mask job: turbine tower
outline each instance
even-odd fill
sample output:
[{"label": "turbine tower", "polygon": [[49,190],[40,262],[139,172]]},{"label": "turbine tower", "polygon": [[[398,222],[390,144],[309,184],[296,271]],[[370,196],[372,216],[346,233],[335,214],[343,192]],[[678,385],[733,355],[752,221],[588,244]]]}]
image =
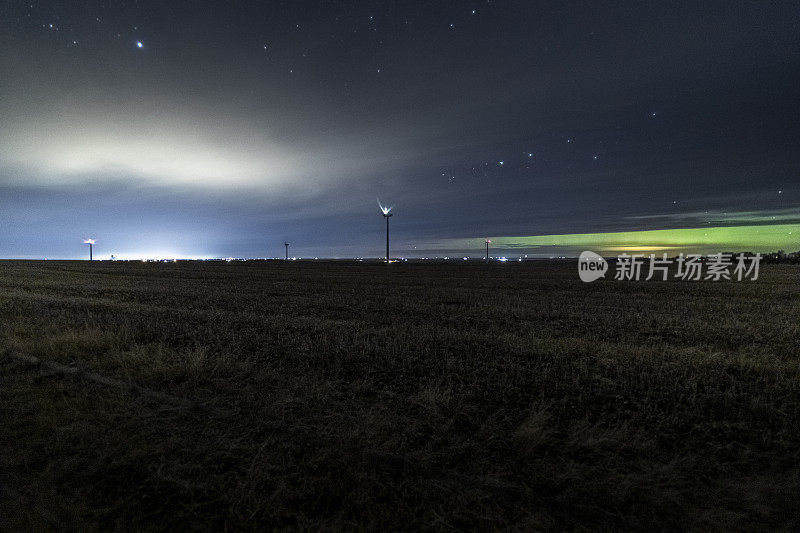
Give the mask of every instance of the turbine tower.
[{"label": "turbine tower", "polygon": [[386,261],[388,265],[390,262],[390,258],[389,235],[389,219],[392,215],[391,211],[392,207],[385,207],[381,205],[379,200],[378,204],[381,210],[386,221]]},{"label": "turbine tower", "polygon": [[93,245],[96,241],[93,239],[85,239],[87,240],[83,240],[84,244],[88,244],[89,248],[89,260],[92,261],[93,259]]},{"label": "turbine tower", "polygon": [[486,261],[490,260],[489,259],[489,245],[491,242],[492,241],[488,239],[485,241],[486,249]]},{"label": "turbine tower", "polygon": [[284,242],[285,250],[285,260],[289,261],[288,260],[288,248],[290,244],[289,242]]}]

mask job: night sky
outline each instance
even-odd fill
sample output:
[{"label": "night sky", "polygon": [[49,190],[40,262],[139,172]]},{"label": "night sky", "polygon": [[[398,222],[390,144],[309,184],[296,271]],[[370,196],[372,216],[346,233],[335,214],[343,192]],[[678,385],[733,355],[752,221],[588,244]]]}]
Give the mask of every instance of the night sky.
[{"label": "night sky", "polygon": [[[548,256],[585,243],[552,235],[700,228],[671,234],[670,246],[725,251],[725,246],[800,249],[800,5],[796,2],[542,2],[526,1],[322,2],[0,1],[0,257],[84,258],[83,238],[96,238],[95,257],[282,257],[284,240],[292,242],[292,255],[328,257],[381,256],[385,231],[377,200],[392,206],[393,254],[410,257],[452,253],[482,256],[484,238],[492,238],[503,252]],[[703,235],[727,226],[745,227],[747,238],[703,242]],[[638,243],[636,233],[625,233],[604,249]],[[649,242],[655,250],[664,234],[656,232]]]}]

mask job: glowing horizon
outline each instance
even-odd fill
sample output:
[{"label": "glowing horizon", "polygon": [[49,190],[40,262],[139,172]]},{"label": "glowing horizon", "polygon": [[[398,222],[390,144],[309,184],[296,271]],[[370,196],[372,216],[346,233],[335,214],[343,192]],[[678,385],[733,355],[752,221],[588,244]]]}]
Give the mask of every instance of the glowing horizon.
[{"label": "glowing horizon", "polygon": [[[691,228],[569,234],[558,234],[531,236],[498,236],[490,238],[496,250],[514,251],[533,250],[541,252],[551,249],[590,249],[594,251],[622,253],[679,252],[710,253],[732,251],[775,252],[779,250],[792,251],[800,250],[800,224],[776,224],[770,225],[722,226]],[[458,250],[476,248],[477,239],[449,239],[437,242],[437,248]]]}]

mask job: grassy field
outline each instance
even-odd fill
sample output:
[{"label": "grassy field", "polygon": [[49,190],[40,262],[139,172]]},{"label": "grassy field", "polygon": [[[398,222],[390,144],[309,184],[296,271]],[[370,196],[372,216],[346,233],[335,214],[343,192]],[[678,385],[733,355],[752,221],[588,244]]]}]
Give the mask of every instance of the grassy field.
[{"label": "grassy field", "polygon": [[[319,262],[153,263],[9,262],[0,263],[0,529],[130,530],[279,528],[288,529],[798,529],[800,485],[800,266],[765,265],[757,282],[579,282],[575,263],[463,264],[383,264]],[[13,360],[20,352],[199,403],[196,408]]]}]

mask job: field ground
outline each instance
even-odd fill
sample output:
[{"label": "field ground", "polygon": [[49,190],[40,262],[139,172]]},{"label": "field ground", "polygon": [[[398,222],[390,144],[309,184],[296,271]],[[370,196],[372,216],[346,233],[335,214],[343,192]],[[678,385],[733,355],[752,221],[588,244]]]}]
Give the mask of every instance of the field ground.
[{"label": "field ground", "polygon": [[[277,528],[300,529],[798,529],[800,485],[800,267],[766,264],[757,282],[579,282],[574,263],[464,264],[383,264],[318,262],[156,263],[5,262],[0,270],[0,529],[132,530]],[[202,404],[195,408],[24,363],[10,357],[20,352]]]}]

